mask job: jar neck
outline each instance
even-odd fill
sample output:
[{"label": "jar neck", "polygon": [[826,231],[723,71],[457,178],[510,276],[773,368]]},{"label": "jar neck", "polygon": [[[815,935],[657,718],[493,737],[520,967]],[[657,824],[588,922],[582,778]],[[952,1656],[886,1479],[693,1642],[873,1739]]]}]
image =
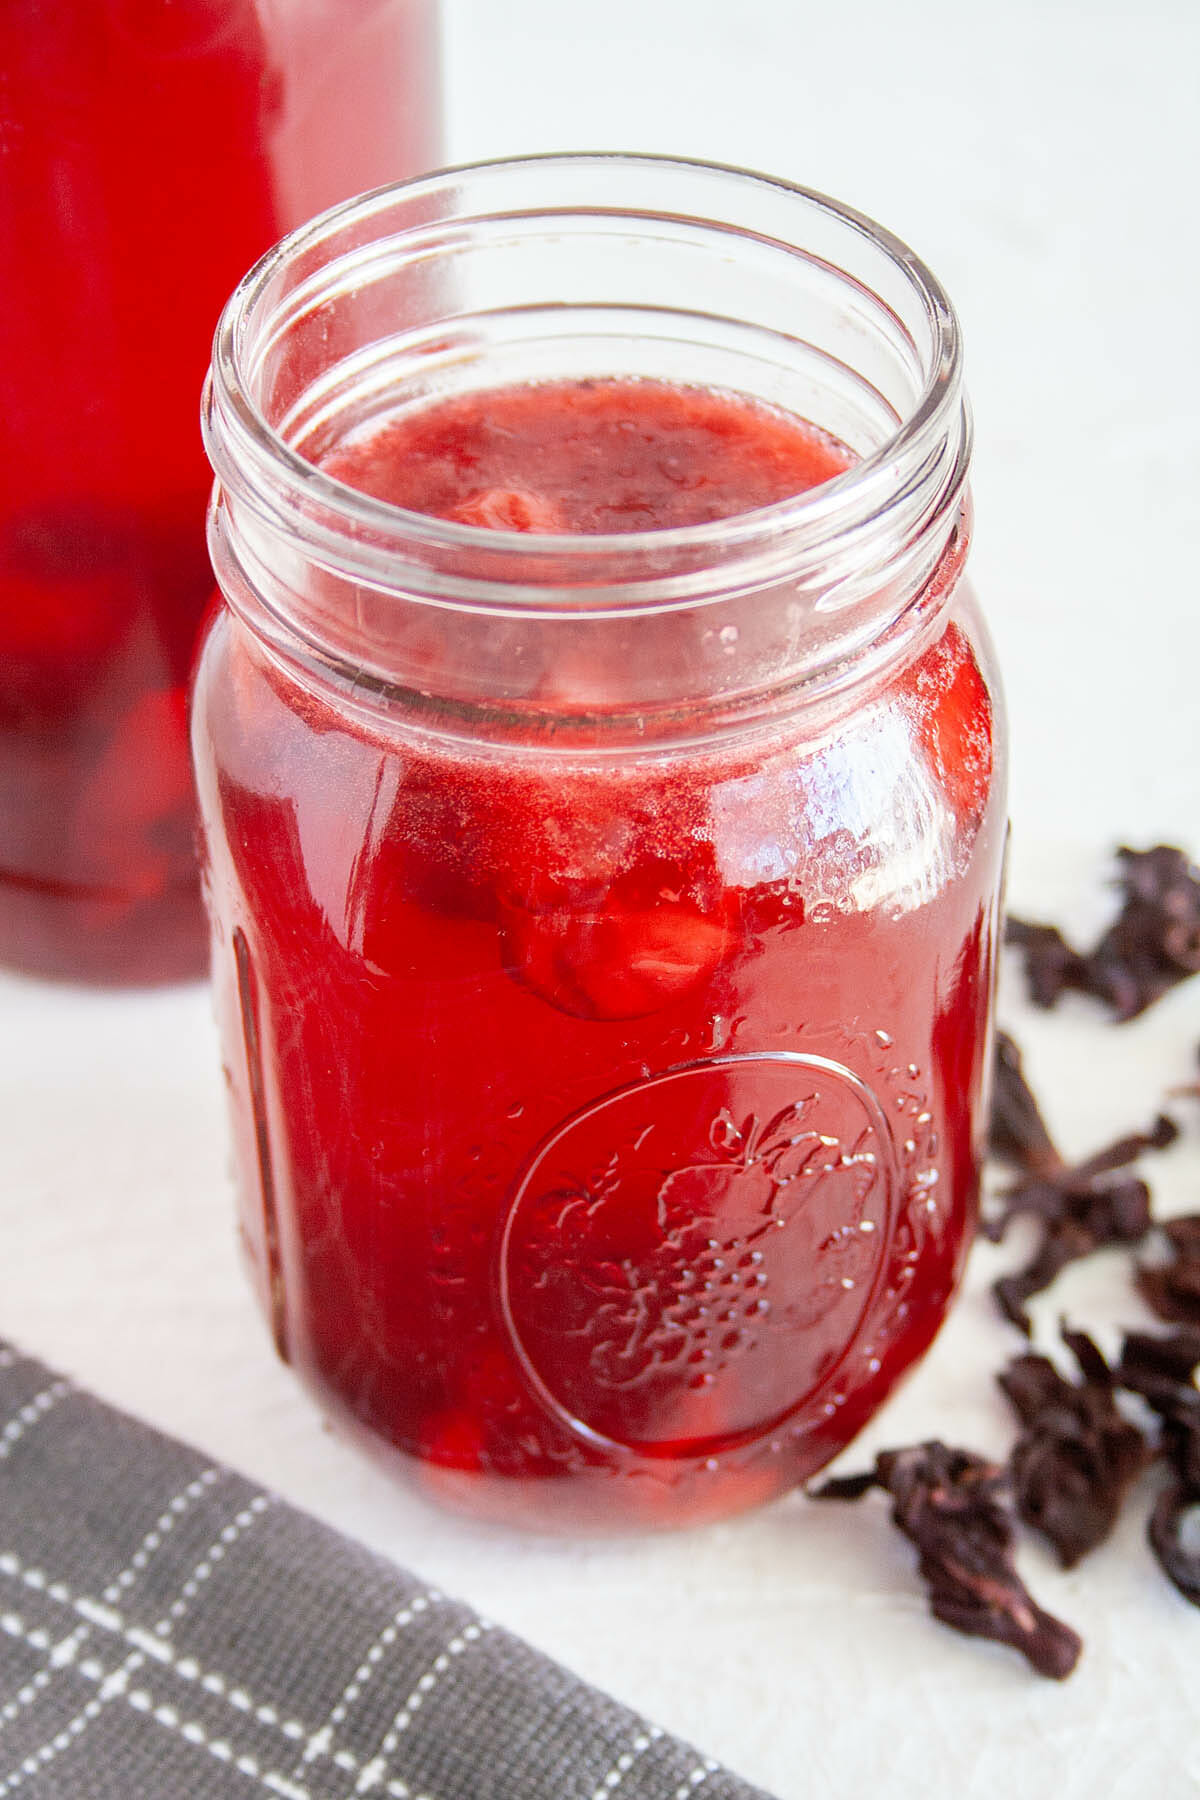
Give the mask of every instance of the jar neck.
[{"label": "jar neck", "polygon": [[[816,707],[833,704],[915,649],[951,593],[963,553],[970,424],[962,393],[958,327],[942,290],[909,250],[865,219],[817,195],[740,171],[650,158],[583,156],[475,166],[387,189],[335,209],[283,241],[238,288],[219,325],[203,421],[217,482],[210,534],[215,566],[231,603],[279,653],[377,703],[446,711],[466,730],[587,739],[625,729],[650,738],[754,715],[788,693]],[[700,526],[599,536],[541,536],[478,528],[408,512],[338,482],[318,465],[324,450],[388,412],[507,383],[596,376],[643,377],[724,389],[794,414],[846,444],[857,460],[840,476],[783,503]]]}]

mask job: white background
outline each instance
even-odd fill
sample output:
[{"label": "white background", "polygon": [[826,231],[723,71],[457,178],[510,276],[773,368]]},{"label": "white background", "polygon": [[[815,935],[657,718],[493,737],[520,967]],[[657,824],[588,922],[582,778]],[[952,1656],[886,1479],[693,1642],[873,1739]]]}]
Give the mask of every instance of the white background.
[{"label": "white background", "polygon": [[[1113,843],[1171,838],[1200,853],[1196,689],[1200,664],[1200,378],[1195,183],[1200,142],[1200,8],[1191,0],[1139,4],[864,0],[687,0],[448,0],[449,146],[454,159],[578,147],[648,149],[751,164],[837,195],[904,235],[941,276],[962,312],[978,432],[974,569],[1006,671],[1014,738],[1012,902],[1086,930],[1105,915],[1105,860]],[[787,1800],[816,1795],[942,1799],[1010,1792],[1036,1800],[1200,1795],[1200,1619],[1159,1578],[1141,1541],[1147,1486],[1117,1540],[1067,1577],[1034,1545],[1022,1564],[1039,1597],[1086,1633],[1086,1660],[1065,1688],[1038,1682],[1011,1653],[958,1639],[926,1618],[906,1547],[882,1525],[882,1504],[818,1509],[795,1496],[752,1518],[674,1538],[600,1544],[536,1542],[438,1515],[334,1439],[271,1353],[234,1255],[219,1062],[203,989],[109,997],[0,978],[0,1330],[117,1401],[223,1457],[478,1605]],[[1066,1150],[1082,1153],[1153,1115],[1167,1086],[1190,1078],[1200,1029],[1200,979],[1129,1028],[1105,1028],[1082,1001],[1046,1018],[1028,1015],[1009,981],[1004,1004]],[[846,1462],[858,1467],[875,1446],[938,1434],[1002,1454],[1012,1431],[989,1374],[1017,1344],[993,1318],[984,1283],[1019,1254],[979,1251],[968,1290],[930,1360]],[[1039,1316],[1047,1344],[1060,1306],[1078,1320],[1144,1322],[1118,1257],[1065,1278]],[[1154,1165],[1163,1210],[1200,1208],[1200,1102],[1177,1102],[1185,1141]]]}]

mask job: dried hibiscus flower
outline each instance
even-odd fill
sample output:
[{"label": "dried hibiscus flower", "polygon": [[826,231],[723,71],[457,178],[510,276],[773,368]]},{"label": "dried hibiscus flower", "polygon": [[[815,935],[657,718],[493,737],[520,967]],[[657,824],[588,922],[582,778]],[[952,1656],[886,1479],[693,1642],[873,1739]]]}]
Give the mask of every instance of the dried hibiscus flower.
[{"label": "dried hibiscus flower", "polygon": [[1006,939],[1024,951],[1029,995],[1039,1006],[1050,1007],[1068,988],[1091,995],[1108,1004],[1119,1022],[1136,1017],[1170,988],[1200,969],[1200,873],[1178,847],[1162,845],[1140,852],[1122,846],[1117,852],[1122,903],[1117,917],[1090,952],[1077,952],[1055,927],[1009,918]]},{"label": "dried hibiscus flower", "polygon": [[1190,1326],[1163,1336],[1146,1333],[1128,1333],[1114,1377],[1126,1388],[1141,1395],[1163,1422],[1161,1451],[1171,1467],[1171,1479],[1158,1496],[1149,1521],[1148,1536],[1157,1560],[1178,1591],[1194,1605],[1200,1606],[1200,1393],[1193,1380],[1200,1363],[1200,1328]]},{"label": "dried hibiscus flower", "polygon": [[1052,1542],[1064,1567],[1071,1567],[1111,1533],[1128,1489],[1152,1457],[1151,1448],[1144,1434],[1120,1412],[1115,1399],[1116,1378],[1088,1335],[1063,1329],[1063,1340],[1074,1356],[1082,1379],[1076,1383],[1064,1377],[1046,1356],[1030,1354],[1016,1358],[997,1378],[1023,1426],[1008,1462],[1018,1514]]},{"label": "dried hibiscus flower", "polygon": [[1077,1164],[1067,1164],[1056,1148],[1022,1072],[1021,1058],[1013,1039],[1000,1032],[997,1044],[996,1080],[991,1125],[992,1153],[1023,1171],[1019,1180],[1000,1195],[1001,1209],[982,1224],[983,1235],[999,1243],[1013,1216],[1032,1215],[1043,1225],[1039,1244],[1026,1268],[997,1280],[993,1289],[1004,1315],[1028,1336],[1032,1330],[1025,1302],[1049,1286],[1063,1267],[1101,1248],[1139,1243],[1151,1227],[1150,1190],[1141,1178],[1115,1175],[1148,1149],[1163,1149],[1178,1137],[1178,1127],[1161,1114],[1149,1132],[1128,1134]]},{"label": "dried hibiscus flower", "polygon": [[1163,1223],[1161,1228],[1173,1253],[1171,1261],[1140,1265],[1137,1274],[1137,1285],[1146,1302],[1159,1317],[1169,1322],[1200,1327],[1200,1213],[1179,1217]]},{"label": "dried hibiscus flower", "polygon": [[920,1574],[928,1586],[930,1610],[937,1619],[968,1635],[993,1639],[1018,1649],[1039,1674],[1063,1680],[1074,1669],[1083,1645],[1076,1632],[1038,1607],[1019,1578],[1013,1559],[1014,1532],[1008,1483],[1003,1469],[969,1452],[935,1441],[878,1455],[872,1472],[831,1480],[809,1491],[814,1499],[856,1500],[875,1486],[892,1495],[892,1520],[918,1549]]}]

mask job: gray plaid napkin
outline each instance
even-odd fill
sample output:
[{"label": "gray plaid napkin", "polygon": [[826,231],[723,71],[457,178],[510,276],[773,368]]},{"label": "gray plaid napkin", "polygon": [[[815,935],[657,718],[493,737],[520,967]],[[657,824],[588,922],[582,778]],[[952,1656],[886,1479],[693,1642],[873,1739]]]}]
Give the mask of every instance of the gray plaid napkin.
[{"label": "gray plaid napkin", "polygon": [[0,1344],[0,1800],[358,1800],[766,1800],[761,1794],[476,1614],[220,1466],[95,1399],[16,1350]]}]

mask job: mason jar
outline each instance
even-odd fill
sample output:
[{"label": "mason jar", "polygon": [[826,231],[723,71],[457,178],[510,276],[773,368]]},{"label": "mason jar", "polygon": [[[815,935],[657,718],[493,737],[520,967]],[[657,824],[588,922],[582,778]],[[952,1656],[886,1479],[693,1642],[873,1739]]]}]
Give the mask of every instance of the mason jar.
[{"label": "mason jar", "polygon": [[285,229],[361,188],[414,173],[440,160],[436,0],[6,0],[0,11],[0,267],[0,468],[0,962],[36,974],[111,983],[158,981],[202,972],[208,948],[194,851],[195,810],[187,742],[186,691],[200,620],[214,590],[203,533],[209,477],[195,418],[215,321],[234,281]]},{"label": "mason jar", "polygon": [[[824,197],[744,170],[603,154],[473,166],[384,190],[336,209],[284,240],[236,290],[218,329],[204,420],[215,486],[209,540],[225,605],[210,624],[198,671],[193,724],[221,1027],[235,1122],[243,1245],[277,1345],[327,1411],[452,1505],[545,1529],[667,1526],[736,1512],[800,1482],[847,1443],[932,1339],[954,1294],[975,1218],[1005,815],[1001,702],[988,637],[965,579],[970,438],[955,315],[934,276],[888,232]],[[654,435],[663,407],[809,433],[827,477],[751,510],[679,524],[633,497],[624,449],[587,450],[562,409],[599,416],[681,486],[721,472],[724,437],[664,460]],[[471,444],[524,435],[533,478],[524,486],[470,491]],[[587,455],[602,505],[588,529],[565,528],[534,478],[557,468],[566,499]],[[395,499],[447,481],[466,499],[439,512]]]}]

